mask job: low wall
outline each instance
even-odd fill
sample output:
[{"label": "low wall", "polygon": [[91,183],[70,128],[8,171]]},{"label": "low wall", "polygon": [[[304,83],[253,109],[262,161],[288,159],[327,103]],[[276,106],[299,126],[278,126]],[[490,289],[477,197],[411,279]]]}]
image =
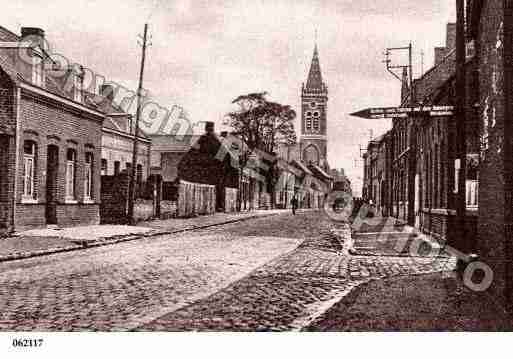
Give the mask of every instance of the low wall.
[{"label": "low wall", "polygon": [[153,218],[154,216],[154,205],[153,200],[136,199],[134,205],[134,219],[137,221],[145,221]]},{"label": "low wall", "polygon": [[100,217],[101,223],[126,223],[127,220],[126,215],[127,204],[128,184],[128,176],[125,174],[120,174],[116,176],[101,176],[101,194]]},{"label": "low wall", "polygon": [[162,200],[160,206],[161,204],[161,213],[160,218],[163,219],[167,219],[178,216],[177,215],[177,202],[175,201],[168,201]]}]

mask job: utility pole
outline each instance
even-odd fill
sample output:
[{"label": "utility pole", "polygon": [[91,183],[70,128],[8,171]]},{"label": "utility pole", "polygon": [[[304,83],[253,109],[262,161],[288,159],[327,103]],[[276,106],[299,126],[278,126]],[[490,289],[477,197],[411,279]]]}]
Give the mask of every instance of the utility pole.
[{"label": "utility pole", "polygon": [[[415,214],[416,205],[415,200],[417,188],[415,188],[415,179],[417,175],[417,160],[416,156],[417,142],[417,119],[413,113],[411,118],[409,118],[410,122],[410,129],[408,135],[408,123],[406,126],[407,136],[409,136],[408,169],[408,173],[407,192],[406,196],[408,204],[407,211],[407,220],[409,225],[414,226],[416,225],[417,212]],[[411,41],[408,48],[409,54],[409,71],[410,93],[410,106],[415,106],[416,98],[415,87],[413,81],[413,62],[412,55],[413,51]]]},{"label": "utility pole", "polygon": [[139,135],[139,124],[141,109],[141,95],[143,88],[143,82],[145,62],[146,55],[147,41],[147,32],[148,26],[147,22],[144,26],[144,32],[142,42],[142,57],[140,69],[139,79],[139,83],[137,91],[137,104],[135,124],[134,133],[133,150],[132,157],[132,163],[130,175],[129,191],[128,202],[128,210],[127,217],[131,224],[135,224],[134,211],[135,189],[135,178],[137,163],[138,133]]},{"label": "utility pole", "polygon": [[[456,152],[454,168],[456,176],[455,180],[457,227],[456,233],[458,244],[464,244],[465,228],[466,200],[466,151],[465,106],[466,91],[465,66],[465,39],[464,0],[456,0],[457,19],[456,30],[456,101],[455,105],[456,129]],[[449,243],[454,246],[457,243]],[[461,248],[457,244],[455,248]]]},{"label": "utility pole", "polygon": [[[406,131],[405,135],[407,136],[409,149],[408,156],[408,164],[405,170],[408,174],[408,182],[401,186],[395,192],[396,196],[395,200],[398,210],[397,216],[399,216],[399,201],[403,198],[408,200],[408,205],[405,218],[408,222],[408,224],[413,226],[415,223],[415,215],[414,211],[415,207],[414,198],[415,187],[414,180],[416,173],[416,159],[415,155],[416,141],[416,119],[408,118],[410,119],[398,119],[398,121],[405,121]],[[404,84],[404,79],[394,71],[398,69],[404,70],[406,67],[409,76],[407,80],[409,89],[408,99],[408,105],[414,107],[416,99],[415,90],[413,79],[413,72],[412,43],[410,42],[408,46],[391,48],[387,48],[385,52],[385,62],[387,70],[396,78]],[[408,64],[393,64],[390,56],[393,51],[403,52],[408,51]],[[397,183],[404,183],[402,180]],[[405,103],[400,105],[407,105]],[[412,117],[416,115],[412,114]]]}]

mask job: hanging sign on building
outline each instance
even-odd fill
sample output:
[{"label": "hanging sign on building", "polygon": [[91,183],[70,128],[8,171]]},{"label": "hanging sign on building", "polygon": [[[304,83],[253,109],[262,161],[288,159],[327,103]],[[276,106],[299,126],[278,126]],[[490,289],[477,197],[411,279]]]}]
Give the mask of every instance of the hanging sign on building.
[{"label": "hanging sign on building", "polygon": [[350,114],[352,116],[368,119],[400,118],[406,118],[416,114],[423,116],[435,117],[442,116],[452,116],[454,113],[454,106],[416,106],[412,107],[393,107],[373,108],[369,108]]}]

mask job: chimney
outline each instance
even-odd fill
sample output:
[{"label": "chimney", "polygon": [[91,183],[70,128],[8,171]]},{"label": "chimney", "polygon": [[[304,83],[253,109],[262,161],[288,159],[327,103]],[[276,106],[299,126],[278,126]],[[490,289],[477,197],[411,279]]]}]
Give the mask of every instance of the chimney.
[{"label": "chimney", "polygon": [[434,60],[434,64],[435,66],[441,63],[448,53],[448,48],[444,47],[435,47],[434,52],[434,56],[435,56]]},{"label": "chimney", "polygon": [[30,36],[36,36],[42,38],[46,37],[45,36],[45,33],[43,29],[35,27],[22,27],[21,30],[21,34],[22,38],[24,38]]},{"label": "chimney", "polygon": [[104,84],[102,84],[100,90],[100,95],[106,98],[111,102],[113,102],[114,98],[114,88],[112,85]]},{"label": "chimney", "polygon": [[446,43],[446,47],[448,51],[455,49],[456,45],[456,24],[454,23],[449,23],[447,24]]},{"label": "chimney", "polygon": [[214,132],[214,122],[208,121],[206,122],[205,123],[205,132],[208,134],[213,134]]}]

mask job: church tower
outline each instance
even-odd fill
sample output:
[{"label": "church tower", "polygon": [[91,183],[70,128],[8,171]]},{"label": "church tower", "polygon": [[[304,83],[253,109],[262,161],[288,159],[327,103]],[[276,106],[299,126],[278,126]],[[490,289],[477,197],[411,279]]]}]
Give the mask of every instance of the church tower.
[{"label": "church tower", "polygon": [[318,50],[316,43],[306,85],[302,83],[301,104],[301,124],[300,147],[300,153],[301,159],[304,163],[317,165],[323,169],[328,171],[327,152],[327,138],[326,134],[327,128],[327,110],[328,92],[326,84],[323,82],[319,60]]}]

